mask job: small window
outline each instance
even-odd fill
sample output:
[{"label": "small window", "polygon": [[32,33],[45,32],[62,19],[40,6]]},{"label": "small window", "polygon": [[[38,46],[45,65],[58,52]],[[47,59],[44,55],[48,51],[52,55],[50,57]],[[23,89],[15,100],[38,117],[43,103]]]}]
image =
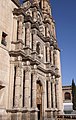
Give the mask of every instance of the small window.
[{"label": "small window", "polygon": [[39,2],[39,6],[41,10],[41,2]]},{"label": "small window", "polygon": [[38,42],[36,46],[36,51],[39,55],[40,53],[40,43]]},{"label": "small window", "polygon": [[7,34],[3,32],[2,31],[2,36],[1,45],[2,43],[5,47],[7,45],[6,38]]},{"label": "small window", "polygon": [[18,41],[18,37],[19,27],[19,21],[17,21],[17,39]]},{"label": "small window", "polygon": [[65,95],[65,100],[71,100],[71,96],[69,92],[66,92]]}]

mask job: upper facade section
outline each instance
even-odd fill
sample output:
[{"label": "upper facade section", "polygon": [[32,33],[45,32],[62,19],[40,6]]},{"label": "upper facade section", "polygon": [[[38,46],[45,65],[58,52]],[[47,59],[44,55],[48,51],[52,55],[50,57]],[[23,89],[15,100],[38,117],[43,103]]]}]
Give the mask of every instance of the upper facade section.
[{"label": "upper facade section", "polygon": [[34,27],[36,27],[43,36],[42,38],[46,37],[48,40],[48,41],[52,42],[49,44],[55,44],[53,45],[57,46],[56,34],[55,29],[55,22],[52,17],[51,9],[49,0],[24,0],[22,5],[18,9],[14,9],[13,13],[15,14],[13,15],[17,15],[17,16],[22,14],[24,17],[24,22],[28,21],[29,18],[31,23],[32,22],[33,23],[32,26],[33,26],[34,23]]}]

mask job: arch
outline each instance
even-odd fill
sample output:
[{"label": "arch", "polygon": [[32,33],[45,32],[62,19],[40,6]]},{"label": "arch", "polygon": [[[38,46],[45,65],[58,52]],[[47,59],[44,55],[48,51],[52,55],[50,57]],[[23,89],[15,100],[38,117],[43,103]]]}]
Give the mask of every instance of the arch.
[{"label": "arch", "polygon": [[42,92],[44,92],[44,88],[45,84],[44,86],[45,83],[43,79],[41,78],[43,77],[38,77],[37,81],[35,82],[38,83],[42,86]]},{"label": "arch", "polygon": [[65,92],[64,96],[65,100],[71,100],[71,94],[69,92]]}]

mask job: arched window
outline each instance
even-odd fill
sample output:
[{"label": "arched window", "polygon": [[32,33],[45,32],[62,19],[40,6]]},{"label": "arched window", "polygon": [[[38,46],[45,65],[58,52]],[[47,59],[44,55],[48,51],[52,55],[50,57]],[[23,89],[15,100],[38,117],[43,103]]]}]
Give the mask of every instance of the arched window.
[{"label": "arched window", "polygon": [[36,46],[36,51],[39,55],[40,53],[40,43],[38,42]]},{"label": "arched window", "polygon": [[64,95],[65,100],[70,100],[71,98],[71,96],[69,92],[66,92]]}]

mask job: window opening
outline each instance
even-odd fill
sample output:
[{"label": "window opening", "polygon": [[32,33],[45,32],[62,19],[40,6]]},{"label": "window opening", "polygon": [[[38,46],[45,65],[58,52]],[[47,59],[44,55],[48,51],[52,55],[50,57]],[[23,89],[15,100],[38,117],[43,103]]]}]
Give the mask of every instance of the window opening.
[{"label": "window opening", "polygon": [[3,32],[2,31],[2,36],[1,45],[2,43],[5,47],[7,45],[6,38],[7,34]]}]

